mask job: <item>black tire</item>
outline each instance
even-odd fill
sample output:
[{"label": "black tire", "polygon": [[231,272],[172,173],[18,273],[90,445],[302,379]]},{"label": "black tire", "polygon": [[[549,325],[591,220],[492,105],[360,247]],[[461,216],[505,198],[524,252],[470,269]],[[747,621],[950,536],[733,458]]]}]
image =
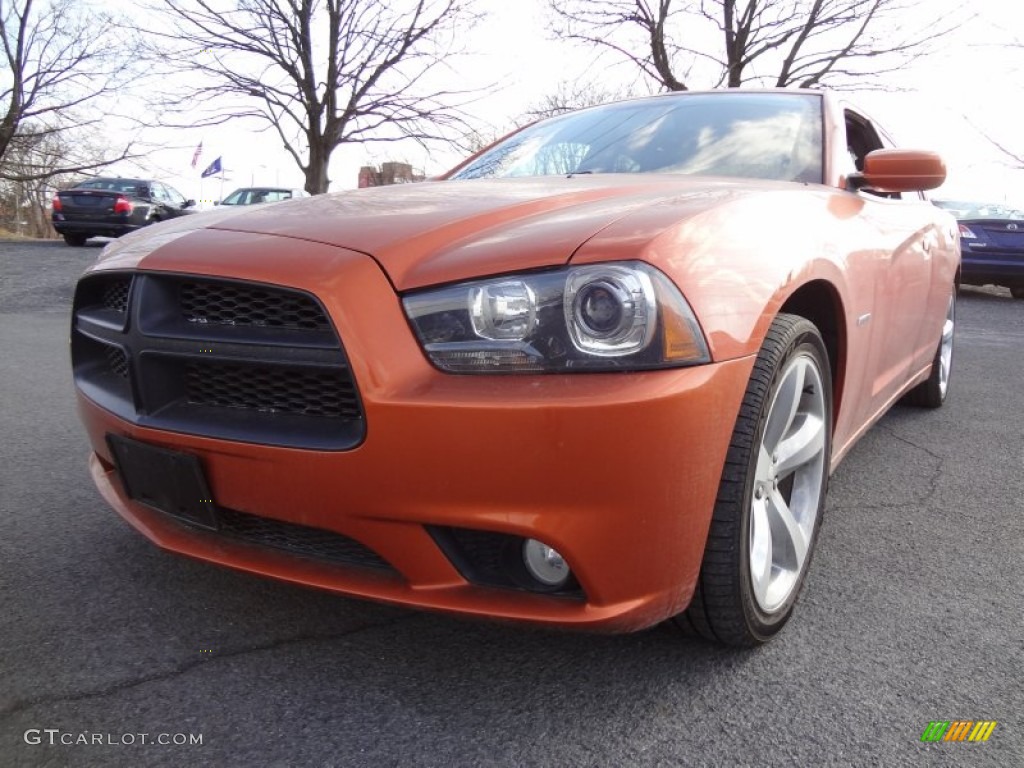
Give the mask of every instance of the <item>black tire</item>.
[{"label": "black tire", "polygon": [[1010,290],[1012,297],[1016,299],[1024,299],[1024,286],[1018,286],[1016,287],[1011,287]]},{"label": "black tire", "polygon": [[64,241],[68,246],[77,247],[83,247],[88,239],[87,235],[71,233],[67,233],[63,234]]},{"label": "black tire", "polygon": [[[955,309],[957,293],[954,289],[951,295],[946,318],[943,326],[929,376],[926,380],[910,390],[904,398],[904,403],[911,406],[935,409],[943,405],[947,396],[954,355],[953,331],[955,327]],[[949,334],[948,343],[948,356],[944,367],[943,356],[947,330]]]},{"label": "black tire", "polygon": [[[832,423],[832,383],[826,347],[817,328],[803,317],[781,314],[774,320],[758,355],[735,424],[712,517],[696,591],[684,617],[703,638],[735,646],[755,646],[767,641],[780,631],[789,618],[805,578],[820,525],[828,481]],[[757,482],[758,458],[765,440],[770,407],[776,400],[784,378],[790,387],[789,371],[800,366],[817,371],[817,377],[801,378],[797,405],[803,405],[805,395],[820,408],[819,441],[815,460],[794,470],[820,484],[816,498],[813,491],[797,502],[813,513],[802,561],[792,572],[790,586],[784,589],[779,604],[765,611],[755,593],[751,564],[751,522],[756,493],[766,509],[765,486]],[[774,480],[774,492],[784,495],[783,481]],[[774,474],[777,454],[770,461]],[[784,421],[786,431],[796,422]],[[787,491],[793,498],[793,486]]]}]

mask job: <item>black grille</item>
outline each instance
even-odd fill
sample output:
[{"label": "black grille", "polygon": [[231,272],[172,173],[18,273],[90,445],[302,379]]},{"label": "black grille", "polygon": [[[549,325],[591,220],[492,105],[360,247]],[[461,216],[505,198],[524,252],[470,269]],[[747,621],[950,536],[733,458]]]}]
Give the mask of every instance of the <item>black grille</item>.
[{"label": "black grille", "polygon": [[279,412],[331,418],[359,418],[360,410],[351,381],[335,370],[329,371],[307,370],[293,367],[244,365],[202,361],[187,363],[185,379],[186,396],[189,402],[196,405],[248,409],[270,413]]},{"label": "black grille", "polygon": [[102,301],[102,305],[106,308],[121,313],[127,312],[127,308],[130,282],[130,278],[118,278],[108,282],[103,290]]},{"label": "black grille", "polygon": [[313,295],[285,287],[190,275],[142,273],[100,273],[83,277],[75,292],[72,356],[76,385],[89,399],[124,419],[142,426],[237,441],[318,450],[349,450],[361,444],[367,430],[358,391],[342,345],[321,304]]},{"label": "black grille", "polygon": [[218,512],[221,533],[259,545],[271,547],[314,558],[359,567],[394,571],[391,565],[370,549],[350,538],[331,531],[274,520],[232,510],[221,508]]},{"label": "black grille", "polygon": [[272,327],[289,329],[322,330],[330,329],[329,321],[317,304],[306,296],[292,292],[260,287],[252,287],[228,283],[187,281],[180,284],[180,308],[182,315],[188,322],[236,326]]},{"label": "black grille", "polygon": [[110,346],[106,348],[105,352],[108,365],[111,371],[116,375],[127,380],[129,374],[128,363],[125,353],[119,348]]}]

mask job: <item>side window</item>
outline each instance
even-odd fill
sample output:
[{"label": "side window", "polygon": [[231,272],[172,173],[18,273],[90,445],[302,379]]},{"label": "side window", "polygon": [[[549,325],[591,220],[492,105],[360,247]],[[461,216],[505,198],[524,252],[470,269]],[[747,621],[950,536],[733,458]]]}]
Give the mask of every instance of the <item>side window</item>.
[{"label": "side window", "polygon": [[171,204],[177,207],[183,206],[187,199],[175,189],[161,184],[161,186],[164,190],[168,200]]},{"label": "side window", "polygon": [[162,184],[158,182],[152,182],[150,185],[152,199],[162,203],[166,203],[169,202]]},{"label": "side window", "polygon": [[[869,120],[847,109],[845,113],[845,120],[848,152],[857,171],[862,171],[864,167],[864,158],[872,151],[885,148],[883,141]],[[901,195],[897,193],[888,193],[876,192],[865,189],[866,194],[893,199],[900,199]]]},{"label": "side window", "polygon": [[115,181],[108,184],[103,188],[129,195],[139,197],[146,197],[147,190],[144,185],[138,184],[128,180],[124,181]]}]

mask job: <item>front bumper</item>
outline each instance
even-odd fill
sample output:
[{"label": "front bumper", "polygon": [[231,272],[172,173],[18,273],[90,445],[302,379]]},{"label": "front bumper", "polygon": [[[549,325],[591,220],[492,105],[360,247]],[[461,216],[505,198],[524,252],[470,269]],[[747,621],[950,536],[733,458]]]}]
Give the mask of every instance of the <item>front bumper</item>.
[{"label": "front bumper", "polygon": [[[337,328],[357,382],[365,415],[365,439],[349,450],[313,450],[223,439],[147,427],[116,416],[79,392],[79,409],[93,448],[91,473],[104,498],[132,525],[164,549],[242,570],[350,595],[423,608],[549,624],[626,631],[649,626],[684,609],[693,594],[730,436],[753,362],[753,357],[696,367],[640,373],[515,376],[454,376],[435,371],[416,344],[391,286],[370,258],[332,248],[331,270],[345,279],[329,278],[310,266],[264,262],[251,248],[246,254],[245,278],[289,285],[319,296]],[[216,506],[237,514],[340,534],[366,547],[391,567],[386,570],[329,562],[194,527],[129,498],[117,473],[106,437],[114,434],[199,457]],[[582,589],[579,599],[475,583],[448,557],[431,532],[436,527],[485,531],[539,539],[563,553]],[[181,262],[175,268],[217,273],[213,265]]]}]

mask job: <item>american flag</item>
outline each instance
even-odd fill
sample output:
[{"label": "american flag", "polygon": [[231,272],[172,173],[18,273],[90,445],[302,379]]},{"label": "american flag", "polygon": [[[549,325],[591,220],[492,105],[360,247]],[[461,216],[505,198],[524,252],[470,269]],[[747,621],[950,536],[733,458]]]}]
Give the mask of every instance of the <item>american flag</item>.
[{"label": "american flag", "polygon": [[202,142],[201,140],[194,152],[191,165],[193,169],[196,167],[202,153]]}]

